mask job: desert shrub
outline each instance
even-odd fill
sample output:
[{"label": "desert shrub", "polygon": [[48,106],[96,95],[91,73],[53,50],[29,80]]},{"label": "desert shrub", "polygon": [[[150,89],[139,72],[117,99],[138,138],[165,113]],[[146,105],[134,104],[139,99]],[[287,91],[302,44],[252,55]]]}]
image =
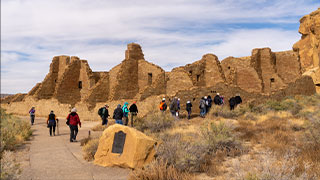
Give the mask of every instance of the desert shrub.
[{"label": "desert shrub", "polygon": [[[189,139],[185,139],[184,140],[185,136],[181,134],[164,134],[160,136],[161,142],[157,150],[157,154],[158,158],[163,159],[170,165],[174,166],[180,171],[197,172],[201,171],[201,166],[205,161],[205,156],[207,152],[207,147],[202,144],[198,142],[192,141]],[[194,134],[193,137],[198,135]]]},{"label": "desert shrub", "polygon": [[192,180],[196,180],[195,176],[185,172],[182,172],[176,169],[173,165],[169,165],[166,161],[159,159],[161,160],[156,160],[152,162],[146,166],[142,169],[137,169],[131,172],[130,176],[129,177],[130,180],[187,180],[185,179]]},{"label": "desert shrub", "polygon": [[107,127],[107,126],[99,124],[91,128],[92,131],[104,131]]},{"label": "desert shrub", "polygon": [[160,112],[156,112],[152,111],[146,116],[142,118],[137,119],[135,127],[139,130],[143,132],[146,130],[147,130],[153,133],[162,131],[163,130],[172,127],[172,126],[174,123],[174,118],[169,114]]},{"label": "desert shrub", "polygon": [[29,139],[32,134],[31,125],[27,122],[10,115],[6,114],[6,113],[2,108],[1,110],[1,153],[5,150],[15,150],[16,147],[20,145],[25,141]]},{"label": "desert shrub", "polygon": [[241,105],[237,106],[234,110],[231,111],[228,106],[224,105],[225,106],[217,106],[213,105],[209,113],[211,115],[218,117],[229,118],[231,119],[236,118],[240,116],[245,114],[246,112],[250,111],[249,107],[246,105]]},{"label": "desert shrub", "polygon": [[90,161],[94,159],[94,156],[98,148],[99,143],[99,139],[97,138],[93,139],[91,139],[82,147],[83,155],[84,159],[88,161]]},{"label": "desert shrub", "polygon": [[241,163],[236,159],[235,163],[237,167],[233,168],[239,171],[235,173],[236,179],[253,180],[281,180],[302,179],[300,180],[309,179],[313,179],[305,173],[297,175],[295,172],[296,165],[295,160],[295,152],[288,152],[280,159],[276,156],[270,151],[264,154],[263,156],[259,156],[256,160],[258,162],[252,163]]},{"label": "desert shrub", "polygon": [[0,179],[5,180],[14,180],[19,179],[21,171],[20,166],[16,161],[15,157],[13,152],[9,151],[4,151],[1,158],[1,177]]}]

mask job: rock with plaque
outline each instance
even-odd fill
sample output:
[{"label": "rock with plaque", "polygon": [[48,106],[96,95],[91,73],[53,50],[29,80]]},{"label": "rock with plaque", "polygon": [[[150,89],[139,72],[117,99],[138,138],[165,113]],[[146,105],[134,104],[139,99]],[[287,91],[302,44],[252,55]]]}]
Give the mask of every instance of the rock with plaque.
[{"label": "rock with plaque", "polygon": [[131,168],[133,169],[138,167],[140,168],[153,160],[156,151],[155,150],[157,142],[150,137],[135,129],[124,125],[115,124],[105,129],[99,141],[99,145],[96,153],[94,163],[98,165],[105,166],[117,166]]}]

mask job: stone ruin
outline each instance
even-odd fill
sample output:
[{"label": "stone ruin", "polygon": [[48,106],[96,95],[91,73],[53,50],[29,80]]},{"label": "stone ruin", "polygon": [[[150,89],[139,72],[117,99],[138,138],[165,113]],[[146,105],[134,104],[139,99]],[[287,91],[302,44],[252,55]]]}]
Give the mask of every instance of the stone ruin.
[{"label": "stone ruin", "polygon": [[132,99],[141,101],[149,97],[159,95],[169,98],[176,96],[180,97],[182,101],[182,105],[188,100],[196,101],[198,104],[198,99],[205,95],[209,95],[213,96],[218,92],[223,95],[227,99],[239,92],[245,101],[257,100],[258,101],[265,98],[271,98],[280,99],[286,96],[301,94],[306,95],[314,94],[316,91],[320,92],[320,67],[319,63],[320,51],[320,8],[308,15],[301,18],[299,31],[302,35],[301,40],[293,46],[293,51],[274,52],[269,48],[265,48],[253,49],[251,56],[238,58],[232,57],[228,57],[220,62],[217,56],[213,54],[206,54],[199,60],[191,64],[175,68],[170,72],[166,72],[160,67],[145,60],[140,45],[134,43],[128,44],[124,60],[108,72],[93,72],[90,68],[87,61],[74,56],[58,56],[54,57],[50,66],[50,70],[43,82],[39,83],[27,94],[19,94],[2,99],[2,103],[22,102],[27,98],[32,98],[36,100],[51,99],[55,99],[62,104],[69,104],[73,106],[78,103],[86,103],[89,110],[94,109],[97,103],[101,103],[124,99]]}]

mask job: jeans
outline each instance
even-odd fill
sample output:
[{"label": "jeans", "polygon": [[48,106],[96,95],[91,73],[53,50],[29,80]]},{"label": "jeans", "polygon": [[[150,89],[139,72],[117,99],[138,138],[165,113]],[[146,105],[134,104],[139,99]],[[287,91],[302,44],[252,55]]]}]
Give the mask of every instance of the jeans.
[{"label": "jeans", "polygon": [[78,126],[76,125],[69,125],[70,129],[70,142],[72,142],[76,140],[76,137],[78,133]]},{"label": "jeans", "polygon": [[206,112],[206,108],[201,108],[200,111],[200,116],[203,117],[205,116]]},{"label": "jeans", "polygon": [[32,126],[34,123],[35,115],[30,115],[31,123]]},{"label": "jeans", "polygon": [[123,125],[123,123],[121,119],[117,119],[116,122],[116,124],[120,124]]},{"label": "jeans", "polygon": [[55,131],[56,125],[49,125],[49,131],[51,137],[52,135],[52,131],[54,136],[55,136]]}]

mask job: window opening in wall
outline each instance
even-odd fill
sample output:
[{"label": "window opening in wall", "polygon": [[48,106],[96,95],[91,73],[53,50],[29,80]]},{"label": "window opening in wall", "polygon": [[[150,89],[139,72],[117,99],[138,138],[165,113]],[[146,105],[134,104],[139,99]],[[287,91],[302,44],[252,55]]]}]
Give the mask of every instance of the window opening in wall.
[{"label": "window opening in wall", "polygon": [[57,80],[55,78],[55,84]]},{"label": "window opening in wall", "polygon": [[192,71],[190,69],[189,73],[192,75]]},{"label": "window opening in wall", "polygon": [[275,82],[275,80],[276,79],[272,78],[271,77],[270,82],[274,83],[272,82]]},{"label": "window opening in wall", "polygon": [[148,73],[148,85],[151,85],[152,83],[152,73]]},{"label": "window opening in wall", "polygon": [[229,69],[232,67],[228,66],[228,70]]},{"label": "window opening in wall", "polygon": [[320,87],[320,83],[318,83],[314,85],[316,85],[316,86]]},{"label": "window opening in wall", "polygon": [[79,81],[78,85],[79,89],[82,89],[82,81]]},{"label": "window opening in wall", "polygon": [[193,98],[193,101],[197,100],[195,99],[197,98]]},{"label": "window opening in wall", "polygon": [[197,82],[200,81],[200,75],[197,75]]}]

